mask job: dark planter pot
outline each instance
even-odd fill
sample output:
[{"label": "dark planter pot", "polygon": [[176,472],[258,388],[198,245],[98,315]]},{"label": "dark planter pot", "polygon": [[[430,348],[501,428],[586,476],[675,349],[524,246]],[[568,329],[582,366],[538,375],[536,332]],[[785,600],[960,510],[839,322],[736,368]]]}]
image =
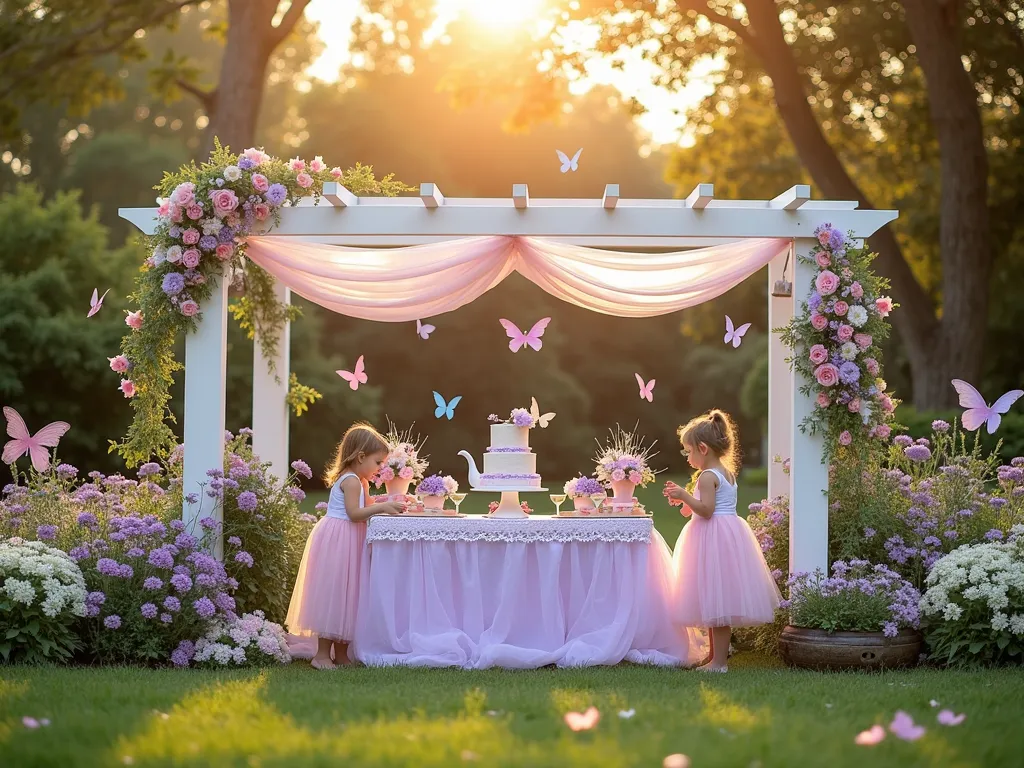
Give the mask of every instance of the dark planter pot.
[{"label": "dark planter pot", "polygon": [[779,642],[780,655],[789,666],[821,670],[834,669],[863,669],[868,670],[915,666],[918,662],[923,643],[922,636],[919,632],[911,630],[901,630],[897,636],[890,638],[879,632],[849,632],[839,631],[832,633],[816,629],[788,626],[782,631]]}]

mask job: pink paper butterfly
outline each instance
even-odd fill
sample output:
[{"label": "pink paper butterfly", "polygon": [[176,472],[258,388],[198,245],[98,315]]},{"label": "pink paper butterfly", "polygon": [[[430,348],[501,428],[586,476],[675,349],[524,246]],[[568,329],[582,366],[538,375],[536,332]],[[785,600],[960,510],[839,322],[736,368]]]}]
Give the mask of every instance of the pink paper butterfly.
[{"label": "pink paper butterfly", "polygon": [[962,723],[966,718],[966,714],[955,714],[952,710],[944,709],[937,714],[937,720],[941,725],[948,726],[956,726]]},{"label": "pink paper butterfly", "polygon": [[734,329],[733,321],[727,314],[725,317],[726,325],[726,333],[724,337],[724,343],[728,344],[731,343],[734,348],[738,348],[742,342],[742,338],[752,325],[748,322]]},{"label": "pink paper butterfly", "polygon": [[526,335],[513,323],[506,319],[500,319],[500,323],[505,329],[510,340],[509,347],[512,352],[516,352],[525,345],[530,347],[538,352],[542,347],[541,337],[552,318],[548,317],[539,320]]},{"label": "pink paper butterfly", "polygon": [[357,390],[360,384],[367,384],[367,376],[364,370],[364,356],[360,355],[356,362],[353,373],[342,369],[335,372],[349,383],[351,390]]},{"label": "pink paper butterfly", "polygon": [[104,293],[102,297],[98,297],[98,290],[94,288],[90,301],[90,308],[87,314],[87,318],[95,315],[102,307],[104,299],[110,289],[107,289]]},{"label": "pink paper butterfly", "polygon": [[855,744],[859,745],[872,746],[877,744],[884,740],[886,733],[884,728],[880,725],[876,724],[869,729],[861,732],[855,738]]},{"label": "pink paper butterfly", "polygon": [[2,454],[4,464],[10,465],[23,455],[29,454],[34,468],[39,472],[45,471],[49,465],[49,447],[56,447],[60,439],[71,427],[68,423],[60,421],[50,423],[41,429],[34,435],[30,435],[26,423],[13,408],[4,406],[3,411],[7,421],[7,434],[13,438],[5,444]]},{"label": "pink paper butterfly", "polygon": [[574,731],[589,730],[596,726],[600,719],[600,711],[595,707],[591,706],[583,713],[576,712],[572,711],[565,714],[564,719],[569,728]]},{"label": "pink paper butterfly", "polygon": [[428,339],[430,334],[436,329],[434,325],[426,324],[422,324],[420,320],[417,319],[416,323],[417,333],[422,339]]},{"label": "pink paper butterfly", "polygon": [[640,398],[645,399],[649,402],[653,402],[653,389],[655,385],[655,379],[650,380],[645,386],[643,378],[641,377],[639,373],[634,373],[639,387]]},{"label": "pink paper butterfly", "polygon": [[924,736],[926,729],[922,726],[915,724],[911,716],[902,710],[900,710],[895,713],[893,721],[889,726],[889,730],[897,737],[906,741],[915,741]]},{"label": "pink paper butterfly", "polygon": [[971,384],[959,379],[953,379],[952,383],[959,396],[959,404],[966,409],[961,418],[964,429],[968,431],[978,430],[982,425],[987,423],[987,430],[989,434],[994,433],[999,426],[1001,419],[1001,414],[1005,414],[1016,400],[1024,394],[1024,390],[1012,390],[1004,394],[989,407],[983,396]]}]

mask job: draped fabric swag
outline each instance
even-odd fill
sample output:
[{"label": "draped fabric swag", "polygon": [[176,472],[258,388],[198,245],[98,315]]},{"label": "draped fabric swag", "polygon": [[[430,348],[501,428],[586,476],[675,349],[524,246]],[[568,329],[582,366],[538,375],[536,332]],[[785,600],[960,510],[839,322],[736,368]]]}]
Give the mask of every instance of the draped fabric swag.
[{"label": "draped fabric swag", "polygon": [[470,303],[516,271],[557,298],[594,311],[622,317],[646,317],[669,313],[713,299],[729,290],[791,247],[789,239],[750,239],[712,247],[665,253],[626,253],[565,244],[532,237],[489,236],[460,239],[425,245],[386,249],[354,248],[312,243],[281,237],[254,237],[248,239],[247,256],[296,293],[334,312],[367,320],[401,322],[437,316]]}]

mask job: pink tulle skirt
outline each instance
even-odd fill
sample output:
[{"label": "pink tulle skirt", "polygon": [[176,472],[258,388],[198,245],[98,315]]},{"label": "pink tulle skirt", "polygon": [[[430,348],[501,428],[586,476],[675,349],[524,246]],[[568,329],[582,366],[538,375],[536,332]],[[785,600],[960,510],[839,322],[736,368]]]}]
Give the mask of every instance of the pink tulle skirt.
[{"label": "pink tulle skirt", "polygon": [[355,522],[336,518],[324,517],[315,525],[308,538],[299,569],[286,620],[286,627],[291,634],[301,636],[315,636],[333,640],[349,642],[354,638],[359,597],[359,581],[366,536],[366,522]]},{"label": "pink tulle skirt", "polygon": [[766,563],[756,538],[745,520],[735,515],[715,515],[708,519],[694,515],[680,533],[674,552],[676,587],[673,603],[673,619],[676,624],[687,627],[750,626],[771,622],[781,599],[781,595]]}]

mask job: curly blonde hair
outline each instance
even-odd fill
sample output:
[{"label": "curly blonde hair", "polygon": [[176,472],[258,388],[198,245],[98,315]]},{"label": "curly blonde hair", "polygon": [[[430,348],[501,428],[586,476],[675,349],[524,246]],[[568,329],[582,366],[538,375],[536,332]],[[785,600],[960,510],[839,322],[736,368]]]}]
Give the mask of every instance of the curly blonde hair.
[{"label": "curly blonde hair", "polygon": [[367,423],[356,423],[345,432],[335,451],[335,454],[323,478],[328,487],[332,487],[347,468],[353,464],[361,454],[371,455],[377,453],[387,453],[389,449],[386,439],[371,425]]},{"label": "curly blonde hair", "polygon": [[682,445],[696,448],[701,442],[720,459],[721,463],[736,477],[740,467],[740,453],[738,439],[738,430],[734,421],[730,415],[719,409],[712,409],[706,413],[692,419],[686,424],[678,428],[677,433]]}]

